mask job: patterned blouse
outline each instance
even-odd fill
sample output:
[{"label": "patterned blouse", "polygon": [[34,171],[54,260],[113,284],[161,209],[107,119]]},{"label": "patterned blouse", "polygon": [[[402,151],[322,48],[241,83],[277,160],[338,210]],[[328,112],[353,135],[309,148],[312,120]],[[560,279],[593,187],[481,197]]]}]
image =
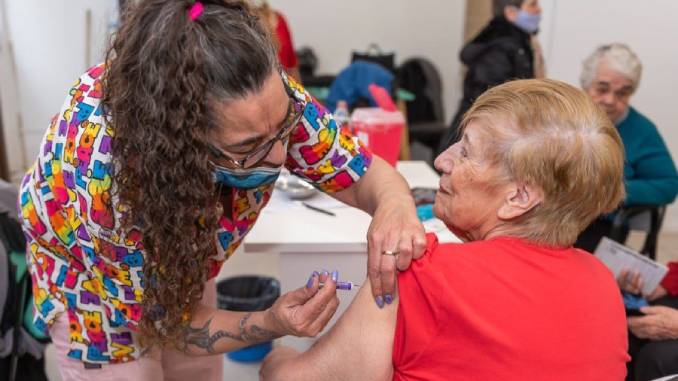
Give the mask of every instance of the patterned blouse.
[{"label": "patterned blouse", "polygon": [[[112,179],[108,170],[111,160],[111,145],[115,131],[107,125],[101,106],[103,64],[90,69],[73,85],[58,115],[53,118],[44,138],[36,161],[22,182],[20,200],[21,217],[28,242],[28,257],[32,278],[37,327],[45,331],[61,313],[67,313],[70,333],[70,357],[92,363],[117,363],[139,358],[140,349],[136,344],[135,331],[141,316],[141,303],[143,291],[142,268],[145,259],[139,230],[124,231],[120,226],[121,217],[114,199],[110,203]],[[359,140],[337,126],[331,114],[300,86],[283,74],[283,80],[304,109],[303,116],[291,137],[285,166],[293,173],[309,181],[324,192],[336,192],[351,186],[367,171],[373,156]],[[224,212],[217,235],[217,251],[208,265],[210,278],[216,276],[222,264],[238,247],[269,200],[275,186],[271,184],[254,189],[232,189],[232,210]]]}]

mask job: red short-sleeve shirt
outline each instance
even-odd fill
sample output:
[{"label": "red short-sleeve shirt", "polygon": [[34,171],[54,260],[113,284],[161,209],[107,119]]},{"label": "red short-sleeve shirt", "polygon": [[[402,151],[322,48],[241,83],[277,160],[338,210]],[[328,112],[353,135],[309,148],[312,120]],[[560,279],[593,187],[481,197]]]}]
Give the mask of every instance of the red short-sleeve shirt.
[{"label": "red short-sleeve shirt", "polygon": [[297,57],[294,48],[291,33],[285,18],[282,14],[275,12],[277,22],[275,34],[278,40],[279,46],[278,56],[281,64],[287,70],[294,69],[297,65]]},{"label": "red short-sleeve shirt", "polygon": [[436,237],[429,234],[427,253],[398,277],[400,298],[393,353],[394,380],[623,380],[626,373],[627,351],[627,333],[624,309],[619,290],[611,273],[593,255],[577,249],[555,249],[535,245],[521,239],[505,237],[471,243],[438,245]]},{"label": "red short-sleeve shirt", "polygon": [[675,296],[678,296],[678,262],[672,262],[668,264],[669,270],[664,278],[660,284],[667,290],[668,294]]}]

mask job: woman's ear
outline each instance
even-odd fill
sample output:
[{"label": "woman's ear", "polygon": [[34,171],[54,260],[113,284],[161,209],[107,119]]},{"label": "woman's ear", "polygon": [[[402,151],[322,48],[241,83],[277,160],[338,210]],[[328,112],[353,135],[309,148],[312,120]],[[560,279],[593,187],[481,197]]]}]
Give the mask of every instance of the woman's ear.
[{"label": "woman's ear", "polygon": [[519,8],[515,6],[510,5],[505,7],[504,8],[504,16],[507,20],[511,22],[515,22],[517,20],[517,16],[519,9]]},{"label": "woman's ear", "polygon": [[543,192],[539,188],[523,184],[512,183],[508,191],[502,204],[498,210],[497,215],[500,220],[510,220],[522,216],[528,212],[543,201]]}]

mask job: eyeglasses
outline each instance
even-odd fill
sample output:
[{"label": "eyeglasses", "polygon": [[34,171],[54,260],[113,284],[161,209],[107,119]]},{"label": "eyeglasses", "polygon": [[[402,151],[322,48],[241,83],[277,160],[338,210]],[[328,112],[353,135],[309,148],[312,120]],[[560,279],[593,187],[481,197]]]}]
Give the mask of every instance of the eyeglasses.
[{"label": "eyeglasses", "polygon": [[277,133],[275,137],[256,148],[248,154],[243,159],[234,159],[222,150],[211,144],[209,146],[210,152],[217,158],[224,160],[238,169],[245,169],[253,167],[261,163],[266,158],[277,141],[285,141],[295,129],[303,115],[303,105],[294,98],[289,88],[288,93],[290,99],[289,112],[281,130]]}]

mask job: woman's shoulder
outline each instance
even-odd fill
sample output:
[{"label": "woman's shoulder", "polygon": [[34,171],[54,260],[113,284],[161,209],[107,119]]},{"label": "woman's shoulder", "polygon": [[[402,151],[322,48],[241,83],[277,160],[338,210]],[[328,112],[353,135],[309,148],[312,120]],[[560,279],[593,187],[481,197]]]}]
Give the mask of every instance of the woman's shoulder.
[{"label": "woman's shoulder", "polygon": [[484,253],[502,251],[507,247],[526,246],[536,246],[536,244],[532,244],[528,241],[517,237],[503,236],[495,238],[465,242],[453,243],[447,243],[439,245],[438,251],[450,254],[470,254],[478,252]]},{"label": "woman's shoulder", "polygon": [[634,135],[634,140],[639,141],[639,138],[645,138],[649,137],[661,139],[656,126],[649,118],[631,106],[628,108],[628,115],[620,124],[618,128],[623,140],[626,135],[630,134]]},{"label": "woman's shoulder", "polygon": [[447,261],[464,262],[476,262],[480,264],[495,263],[504,263],[508,264],[516,260],[524,262],[555,260],[559,261],[566,260],[572,263],[572,266],[591,266],[606,269],[592,254],[573,247],[557,247],[531,241],[525,238],[509,236],[501,236],[494,238],[463,243],[447,243],[438,246],[433,255],[439,258],[443,258]]},{"label": "woman's shoulder", "polygon": [[104,121],[102,105],[103,93],[103,78],[105,70],[105,64],[102,63],[90,68],[77,79],[70,88],[61,109],[59,117],[65,120],[69,124],[75,124],[79,125],[88,121],[93,123],[102,124]]},{"label": "woman's shoulder", "polygon": [[[616,282],[612,273],[596,256],[583,250],[572,247],[555,247],[533,242],[519,237],[497,237],[497,238],[460,244],[444,244],[439,246],[433,256],[435,264],[455,272],[455,276],[465,277],[464,273],[474,273],[473,278],[492,278],[496,272],[510,272],[526,274],[540,268],[558,268],[561,275],[569,274],[580,282],[602,294],[618,293]],[[588,277],[579,277],[576,275],[586,273]]]},{"label": "woman's shoulder", "polygon": [[[505,240],[481,240],[465,242],[439,243],[436,237],[435,241],[430,238],[435,235],[427,234],[428,241],[428,245],[423,258],[429,258],[423,263],[435,262],[435,266],[454,267],[460,266],[464,267],[468,266],[473,267],[481,266],[492,258],[506,252]],[[520,240],[514,243],[519,244]]]},{"label": "woman's shoulder", "polygon": [[641,125],[656,128],[655,124],[645,115],[636,109],[632,106],[629,106],[627,119],[621,123],[627,122],[631,123],[635,125]]},{"label": "woman's shoulder", "polygon": [[78,98],[73,98],[74,101],[82,101],[85,96],[95,99],[100,100],[103,96],[102,82],[106,68],[105,63],[100,63],[89,68],[79,76],[69,91],[69,96],[76,96],[74,89],[80,90],[77,93]]}]

